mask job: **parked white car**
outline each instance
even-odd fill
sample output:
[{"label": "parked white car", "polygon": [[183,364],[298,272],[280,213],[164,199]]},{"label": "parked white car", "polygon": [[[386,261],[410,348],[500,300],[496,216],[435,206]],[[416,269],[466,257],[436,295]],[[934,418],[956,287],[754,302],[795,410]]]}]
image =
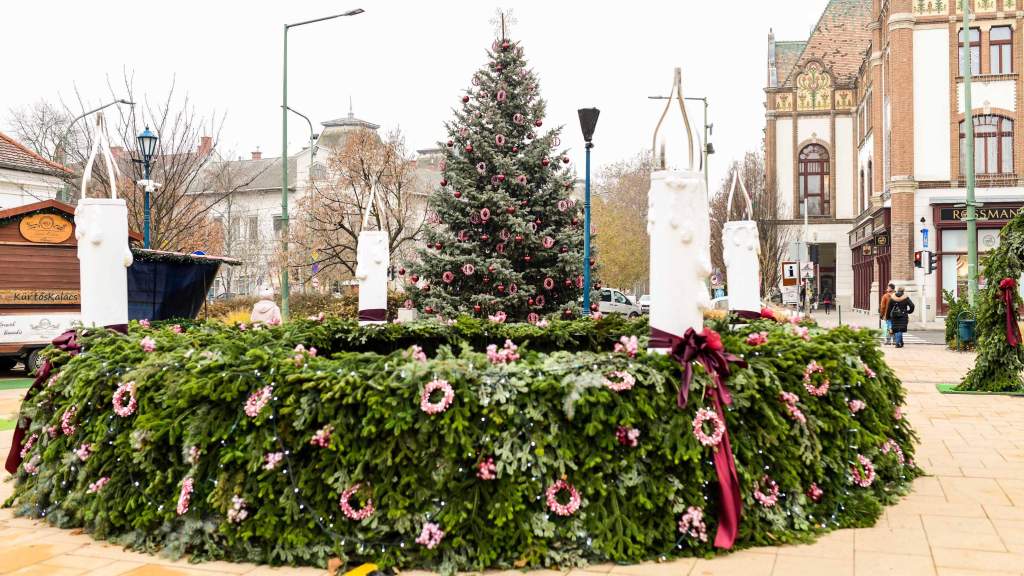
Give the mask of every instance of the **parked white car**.
[{"label": "parked white car", "polygon": [[650,311],[651,297],[648,293],[640,296],[638,303],[640,307],[643,314],[649,314]]},{"label": "parked white car", "polygon": [[632,299],[617,289],[611,288],[602,288],[599,300],[599,311],[603,314],[608,314],[612,313],[625,315],[631,318],[639,316],[642,312],[641,307]]}]

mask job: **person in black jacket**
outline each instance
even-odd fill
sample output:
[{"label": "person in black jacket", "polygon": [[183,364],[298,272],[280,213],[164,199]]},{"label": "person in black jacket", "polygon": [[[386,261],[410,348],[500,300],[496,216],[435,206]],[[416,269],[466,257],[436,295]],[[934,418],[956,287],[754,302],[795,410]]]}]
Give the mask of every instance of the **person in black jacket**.
[{"label": "person in black jacket", "polygon": [[888,306],[887,317],[892,323],[892,330],[894,337],[895,347],[900,348],[904,347],[903,339],[903,335],[907,330],[910,315],[914,312],[915,307],[909,296],[905,295],[903,288],[899,288],[891,297]]}]

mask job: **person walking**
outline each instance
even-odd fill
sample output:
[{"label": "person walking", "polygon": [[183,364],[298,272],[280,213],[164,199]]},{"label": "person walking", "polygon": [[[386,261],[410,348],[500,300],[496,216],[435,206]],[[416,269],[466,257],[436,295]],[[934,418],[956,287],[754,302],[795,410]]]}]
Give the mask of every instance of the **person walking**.
[{"label": "person walking", "polygon": [[882,296],[879,308],[880,318],[882,322],[885,340],[886,345],[892,344],[893,335],[892,332],[892,323],[888,316],[888,311],[891,298],[895,290],[895,285],[891,283],[887,287],[886,291]]},{"label": "person walking", "polygon": [[904,346],[903,339],[903,335],[907,330],[910,315],[914,312],[915,307],[909,296],[905,295],[903,288],[899,288],[890,298],[887,317],[891,320],[891,328],[894,335],[894,343],[897,348],[901,348]]},{"label": "person walking", "polygon": [[822,304],[824,309],[825,315],[829,315],[832,304],[832,298],[830,293],[825,292],[822,299]]}]

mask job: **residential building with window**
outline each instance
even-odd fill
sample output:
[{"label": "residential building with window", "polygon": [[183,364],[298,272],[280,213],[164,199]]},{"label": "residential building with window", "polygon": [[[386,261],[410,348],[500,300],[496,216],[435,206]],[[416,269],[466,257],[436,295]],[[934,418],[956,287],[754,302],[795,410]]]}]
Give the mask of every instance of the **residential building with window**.
[{"label": "residential building with window", "polygon": [[[827,0],[820,21],[806,41],[778,42],[770,32],[766,97],[766,161],[768,184],[789,192],[791,225],[801,227],[805,208],[808,212],[811,258],[820,266],[820,293],[834,287],[835,300],[844,306],[874,312],[883,289],[890,281],[910,291],[929,317],[944,314],[941,291],[966,292],[966,227],[960,205],[965,201],[965,165],[973,160],[977,177],[977,199],[985,204],[978,226],[978,249],[985,252],[998,244],[998,229],[1024,208],[1024,140],[1017,134],[1024,94],[1020,72],[1022,48],[1019,36],[1024,17],[1021,0],[972,0],[973,19],[965,32],[959,2],[944,0]],[[931,276],[914,267],[913,254],[922,249],[939,253],[939,270]],[[973,77],[972,110],[965,112],[963,104],[963,57],[970,56]],[[974,126],[974,158],[966,158],[966,121]]]},{"label": "residential building with window", "polygon": [[13,138],[0,131],[0,210],[13,208],[42,201],[55,199],[60,191],[63,190],[72,177],[71,171],[64,166],[46,159]]}]

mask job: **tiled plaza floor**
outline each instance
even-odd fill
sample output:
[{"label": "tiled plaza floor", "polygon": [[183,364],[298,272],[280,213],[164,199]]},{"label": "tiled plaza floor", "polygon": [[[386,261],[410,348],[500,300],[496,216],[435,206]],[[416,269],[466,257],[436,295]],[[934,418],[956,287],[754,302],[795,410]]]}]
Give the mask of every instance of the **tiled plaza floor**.
[{"label": "tiled plaza floor", "polygon": [[[922,438],[916,459],[931,476],[916,480],[912,494],[887,511],[874,528],[836,531],[809,545],[753,549],[710,560],[691,559],[664,563],[627,566],[601,565],[573,571],[569,576],[623,575],[636,576],[776,575],[793,576],[920,576],[983,576],[1024,575],[1024,398],[938,394],[935,382],[955,382],[973,362],[973,356],[924,345],[885,350],[890,363],[903,379],[909,392],[908,417]],[[52,528],[29,520],[13,518],[10,510],[0,510],[0,574],[77,575],[131,574],[141,576],[232,574],[322,574],[314,569],[281,569],[222,563],[189,564],[121,550],[75,532]],[[11,409],[24,391],[0,391],[0,417]],[[5,455],[11,440],[11,431],[0,433],[0,453]],[[11,483],[0,484],[0,500],[11,494]]]}]

